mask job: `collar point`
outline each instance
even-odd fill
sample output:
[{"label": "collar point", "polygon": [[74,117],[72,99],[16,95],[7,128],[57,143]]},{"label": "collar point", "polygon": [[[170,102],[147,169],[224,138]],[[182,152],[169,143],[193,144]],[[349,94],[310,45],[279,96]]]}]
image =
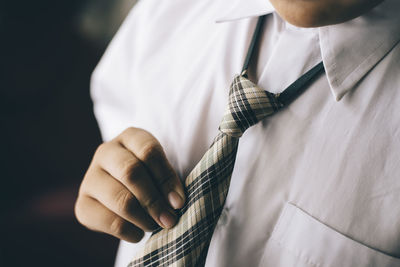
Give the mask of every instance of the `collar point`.
[{"label": "collar point", "polygon": [[343,98],[344,94],[339,94],[341,95],[336,95],[335,97],[335,101],[338,102]]},{"label": "collar point", "polygon": [[336,102],[340,102],[343,98],[349,91],[347,88],[347,90],[342,88],[342,89],[339,88],[335,88],[331,87],[331,91],[334,99]]}]

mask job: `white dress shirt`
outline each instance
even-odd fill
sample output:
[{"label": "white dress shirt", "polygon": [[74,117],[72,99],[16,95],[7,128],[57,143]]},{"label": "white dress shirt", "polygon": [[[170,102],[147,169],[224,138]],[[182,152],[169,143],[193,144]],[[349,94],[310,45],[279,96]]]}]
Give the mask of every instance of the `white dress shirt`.
[{"label": "white dress shirt", "polygon": [[[141,127],[154,134],[163,146],[170,161],[183,180],[210,145],[216,133],[226,105],[229,87],[234,75],[240,72],[258,16],[267,14],[256,61],[252,62],[253,76],[259,86],[270,92],[279,93],[322,59],[326,70],[303,94],[287,107],[248,130],[240,140],[238,154],[226,203],[212,238],[205,266],[333,267],[400,266],[400,44],[400,0],[387,0],[365,15],[342,24],[310,29],[298,28],[287,23],[279,17],[267,0],[205,0],[201,1],[173,0],[166,1],[144,0],[135,6],[115,37],[95,71],[92,80],[92,93],[95,111],[104,140],[109,140],[129,126]],[[126,266],[136,252],[146,242],[146,237],[139,244],[121,242],[116,262],[117,267]]]}]

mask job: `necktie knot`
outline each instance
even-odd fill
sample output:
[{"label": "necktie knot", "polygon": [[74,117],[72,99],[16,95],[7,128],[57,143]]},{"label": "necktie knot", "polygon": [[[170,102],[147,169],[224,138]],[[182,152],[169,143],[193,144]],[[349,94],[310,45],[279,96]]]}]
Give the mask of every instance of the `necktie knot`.
[{"label": "necktie knot", "polygon": [[278,109],[282,107],[282,104],[278,102],[274,94],[267,92],[259,87],[244,76],[238,75],[235,78],[230,88],[229,97],[229,101],[221,123],[219,127],[220,131],[228,135],[239,138],[250,127],[262,120],[266,117],[275,113]]}]

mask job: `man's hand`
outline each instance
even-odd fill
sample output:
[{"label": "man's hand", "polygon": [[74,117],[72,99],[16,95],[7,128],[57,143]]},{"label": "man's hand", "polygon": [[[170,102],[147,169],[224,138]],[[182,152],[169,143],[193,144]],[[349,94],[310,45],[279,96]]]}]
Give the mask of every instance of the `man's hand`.
[{"label": "man's hand", "polygon": [[149,133],[141,129],[129,128],[114,139],[99,146],[87,171],[82,182],[75,208],[75,213],[79,222],[90,229],[107,233],[124,240],[131,242],[137,242],[141,240],[145,231],[151,231],[157,227],[156,223],[162,227],[169,228],[176,224],[177,218],[173,209],[180,209],[184,204],[185,198],[182,184],[167,159],[159,142]]}]

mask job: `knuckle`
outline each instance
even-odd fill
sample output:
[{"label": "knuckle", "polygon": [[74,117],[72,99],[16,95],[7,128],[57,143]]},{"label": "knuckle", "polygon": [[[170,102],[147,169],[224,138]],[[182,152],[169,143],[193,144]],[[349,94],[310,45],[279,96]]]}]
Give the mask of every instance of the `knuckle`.
[{"label": "knuckle", "polygon": [[133,135],[136,131],[137,129],[133,127],[129,127],[125,129],[121,134],[121,136],[129,136]]},{"label": "knuckle", "polygon": [[79,223],[83,225],[85,224],[82,220],[82,215],[83,213],[81,204],[80,199],[79,197],[75,204],[74,208],[74,212],[75,216]]},{"label": "knuckle", "polygon": [[122,236],[125,234],[126,230],[126,223],[122,218],[115,216],[112,220],[110,226],[110,233],[113,235],[118,236],[116,237]]},{"label": "knuckle", "polygon": [[121,133],[126,134],[132,133],[135,129],[134,127],[133,127],[129,127],[127,128]]},{"label": "knuckle", "polygon": [[160,159],[161,154],[162,156],[162,150],[163,152],[161,145],[154,141],[150,141],[144,145],[139,153],[144,162],[151,162]]},{"label": "knuckle", "polygon": [[116,208],[119,213],[127,213],[130,209],[131,206],[133,202],[133,196],[129,191],[125,190],[122,190],[117,194],[116,199]]},{"label": "knuckle", "polygon": [[140,177],[140,175],[143,171],[144,166],[138,160],[134,159],[130,160],[127,160],[122,163],[120,168],[121,172],[121,180],[127,182],[131,183],[133,182]]},{"label": "knuckle", "polygon": [[149,196],[143,199],[142,204],[143,208],[149,213],[152,210],[156,209],[160,204],[160,196],[156,194],[156,195]]},{"label": "knuckle", "polygon": [[97,147],[97,148],[95,152],[95,155],[97,155],[101,154],[105,151],[107,147],[107,143],[106,142],[101,144]]},{"label": "knuckle", "polygon": [[159,180],[157,184],[165,190],[168,190],[173,188],[174,186],[174,182],[175,175],[171,173],[167,174],[166,174],[164,178]]},{"label": "knuckle", "polygon": [[81,197],[78,197],[74,207],[74,213],[77,220],[80,224],[88,228],[90,228],[89,225],[89,220],[87,217],[87,212],[83,203],[82,204],[83,200],[81,200]]}]

